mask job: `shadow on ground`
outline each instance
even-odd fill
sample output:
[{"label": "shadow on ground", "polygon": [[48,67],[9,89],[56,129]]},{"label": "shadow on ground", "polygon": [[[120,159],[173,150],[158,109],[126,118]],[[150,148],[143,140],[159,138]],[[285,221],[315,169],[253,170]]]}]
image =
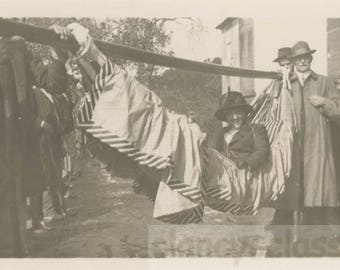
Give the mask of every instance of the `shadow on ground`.
[{"label": "shadow on ground", "polygon": [[[53,229],[39,234],[28,232],[29,257],[54,258],[95,257],[148,257],[148,235],[149,225],[156,225],[161,223],[152,219],[153,204],[147,198],[141,195],[134,194],[131,189],[132,180],[116,179],[109,181],[102,171],[98,163],[94,160],[83,160],[77,163],[77,169],[83,174],[74,181],[71,198],[67,201],[68,206],[78,213],[54,224]],[[233,220],[233,217],[207,209],[205,216],[204,224],[221,225],[240,223],[247,224],[248,220]],[[259,216],[257,222],[263,222],[263,219],[270,219],[272,214],[270,210]]]}]

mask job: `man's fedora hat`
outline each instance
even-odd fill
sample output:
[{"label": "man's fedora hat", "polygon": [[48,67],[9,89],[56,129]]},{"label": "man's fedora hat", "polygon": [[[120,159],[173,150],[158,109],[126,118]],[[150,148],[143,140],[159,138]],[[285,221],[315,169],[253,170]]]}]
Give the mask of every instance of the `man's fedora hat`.
[{"label": "man's fedora hat", "polygon": [[289,59],[291,55],[292,52],[290,47],[281,47],[283,48],[279,48],[278,53],[278,54],[277,58],[272,61],[274,62],[279,62],[281,60],[285,59]]},{"label": "man's fedora hat", "polygon": [[307,42],[303,41],[298,41],[292,48],[292,53],[290,58],[294,58],[306,55],[311,55],[317,51],[315,50],[311,50]]},{"label": "man's fedora hat", "polygon": [[220,108],[215,112],[215,116],[218,120],[222,121],[226,121],[225,114],[231,110],[234,109],[239,109],[244,110],[247,114],[252,111],[252,106],[249,105],[241,93],[233,91],[229,91],[222,96]]}]

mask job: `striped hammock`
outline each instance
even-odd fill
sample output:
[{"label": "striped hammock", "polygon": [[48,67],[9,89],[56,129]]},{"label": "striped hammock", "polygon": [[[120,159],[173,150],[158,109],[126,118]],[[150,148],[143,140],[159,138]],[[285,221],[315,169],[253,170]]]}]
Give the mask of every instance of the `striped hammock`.
[{"label": "striped hammock", "polygon": [[294,137],[294,129],[295,121],[291,98],[288,90],[282,89],[280,95],[275,94],[280,90],[277,82],[273,81],[268,87],[256,100],[253,106],[254,112],[251,117],[253,123],[260,123],[266,126],[270,140],[271,150],[270,158],[261,168],[254,172],[238,169],[234,163],[213,149],[207,148],[206,137],[196,124],[191,122],[186,116],[169,112],[162,104],[160,99],[151,91],[131,77],[124,71],[113,65],[110,60],[106,59],[83,101],[77,120],[77,126],[83,130],[87,135],[116,150],[125,155],[142,167],[146,167],[152,171],[161,172],[162,177],[158,178],[159,185],[154,206],[154,217],[164,222],[175,224],[182,224],[202,222],[205,205],[220,211],[240,215],[253,215],[263,204],[276,199],[284,190],[286,181],[289,177],[291,166],[291,150]]},{"label": "striped hammock", "polygon": [[207,192],[206,201],[207,205],[216,210],[224,212],[228,212],[236,215],[255,214],[260,207],[276,200],[285,190],[285,184],[289,179],[292,168],[292,154],[293,144],[296,134],[296,121],[292,99],[289,90],[285,89],[281,89],[281,84],[277,81],[273,81],[255,100],[253,104],[253,111],[249,117],[252,123],[264,125],[267,129],[270,145],[270,156],[260,168],[254,171],[250,171],[246,169],[241,170],[236,167],[235,164],[213,149],[209,149],[208,159],[209,159],[207,183]]}]

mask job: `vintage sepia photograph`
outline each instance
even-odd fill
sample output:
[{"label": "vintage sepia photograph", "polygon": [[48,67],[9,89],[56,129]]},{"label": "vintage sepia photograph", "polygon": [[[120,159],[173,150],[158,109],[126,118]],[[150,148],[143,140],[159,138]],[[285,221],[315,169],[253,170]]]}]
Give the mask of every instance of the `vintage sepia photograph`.
[{"label": "vintage sepia photograph", "polygon": [[315,16],[306,8],[306,17],[290,14],[258,16],[250,10],[244,15],[228,10],[209,15],[194,14],[136,15],[127,12],[134,6],[126,4],[127,13],[118,16],[100,16],[86,7],[87,15],[77,13],[32,15],[21,10],[20,15],[1,13],[0,22],[0,258],[63,258],[123,258],[127,259],[226,258],[245,258],[282,259],[340,257],[340,16]]}]

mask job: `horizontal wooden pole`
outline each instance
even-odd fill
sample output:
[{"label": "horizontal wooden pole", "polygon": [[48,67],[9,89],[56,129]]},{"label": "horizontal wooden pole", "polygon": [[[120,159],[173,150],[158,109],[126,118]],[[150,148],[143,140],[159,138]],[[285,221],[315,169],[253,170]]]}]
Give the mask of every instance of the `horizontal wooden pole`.
[{"label": "horizontal wooden pole", "polygon": [[[139,62],[185,70],[230,76],[254,78],[259,78],[276,79],[280,78],[280,73],[239,68],[225,66],[194,61],[176,57],[154,53],[122,45],[95,40],[95,42],[98,47],[105,55],[113,57],[119,56],[123,59]],[[61,40],[58,35],[51,30],[21,23],[13,22],[6,19],[0,19],[0,36],[7,37],[16,35],[17,36],[22,36],[26,41],[48,45],[59,46],[72,51],[75,52],[79,47],[75,39],[71,38],[67,40]]]}]

